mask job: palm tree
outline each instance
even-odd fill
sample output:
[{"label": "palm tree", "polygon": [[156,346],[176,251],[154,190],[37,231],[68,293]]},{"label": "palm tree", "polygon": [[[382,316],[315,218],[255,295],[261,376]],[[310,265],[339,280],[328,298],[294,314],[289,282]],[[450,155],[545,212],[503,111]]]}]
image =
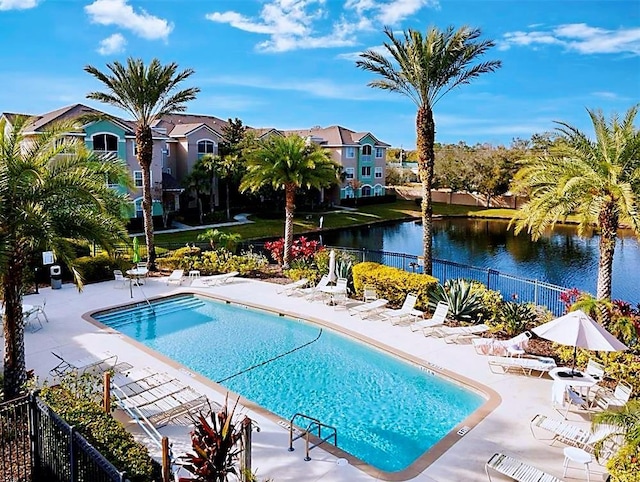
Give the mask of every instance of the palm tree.
[{"label": "palm tree", "polygon": [[240,186],[241,191],[258,191],[261,187],[269,185],[275,190],[285,190],[285,227],[283,264],[285,268],[289,266],[293,236],[293,219],[295,208],[295,190],[303,187],[320,189],[339,182],[340,168],[329,156],[326,150],[315,144],[308,143],[302,137],[295,135],[284,137],[274,135],[258,143],[257,147],[248,150],[245,154],[247,172],[242,179]]},{"label": "palm tree", "polygon": [[621,122],[615,113],[608,123],[600,111],[588,110],[595,131],[595,139],[591,139],[584,133],[566,123],[558,122],[559,142],[555,143],[543,154],[523,160],[514,180],[512,191],[527,194],[530,200],[520,209],[512,219],[517,234],[525,228],[535,241],[549,228],[572,213],[579,218],[578,235],[584,235],[589,227],[596,225],[600,232],[598,273],[596,298],[600,300],[611,298],[612,265],[618,228],[622,222],[640,235],[640,220],[637,198],[640,193],[640,131],[633,126],[638,106],[633,106]]},{"label": "palm tree", "polygon": [[603,450],[608,441],[617,441],[621,438],[624,444],[637,448],[640,447],[640,400],[631,400],[621,408],[609,409],[594,415],[592,422],[592,429],[594,432],[601,428],[608,429],[613,428],[610,434],[601,441],[596,444],[596,453],[598,457]]},{"label": "palm tree", "polygon": [[385,54],[370,49],[360,54],[361,59],[356,62],[357,67],[382,77],[367,84],[372,87],[399,93],[411,99],[417,106],[416,126],[419,176],[422,184],[423,252],[425,263],[425,273],[432,274],[432,203],[431,190],[433,182],[435,158],[434,146],[435,142],[435,124],[433,110],[437,102],[447,93],[456,87],[468,83],[473,79],[484,73],[492,72],[501,66],[501,61],[491,61],[473,64],[476,60],[495,44],[491,40],[478,41],[482,31],[464,26],[456,30],[449,26],[444,32],[434,27],[429,28],[424,38],[420,32],[410,29],[404,32],[404,39],[396,38],[389,27],[385,27],[384,32],[390,41],[384,43]]},{"label": "palm tree", "polygon": [[131,115],[137,125],[135,131],[138,162],[141,168],[143,180],[143,199],[142,203],[145,234],[147,248],[149,269],[154,270],[156,255],[153,234],[152,203],[150,173],[153,151],[152,124],[166,114],[186,111],[185,103],[195,98],[200,89],[194,87],[182,90],[176,90],[179,84],[193,74],[193,70],[189,69],[176,73],[178,66],[174,62],[163,66],[157,59],[153,59],[146,67],[141,59],[128,58],[126,66],[116,61],[106,66],[112,72],[108,75],[89,65],[83,69],[95,77],[107,87],[107,92],[90,92],[87,97],[119,108]]},{"label": "palm tree", "polygon": [[[52,250],[58,260],[71,267],[75,256],[69,239],[74,238],[92,241],[108,250],[112,249],[114,242],[127,239],[122,217],[129,200],[108,187],[105,179],[127,185],[129,177],[121,161],[114,159],[102,159],[86,149],[84,145],[65,134],[75,130],[71,123],[59,124],[37,137],[26,139],[24,131],[30,120],[18,116],[12,126],[0,121],[0,187],[0,282],[4,304],[4,393],[6,399],[11,399],[19,393],[26,380],[22,302],[29,259],[41,250]],[[74,270],[74,277],[81,288],[81,275]]]}]

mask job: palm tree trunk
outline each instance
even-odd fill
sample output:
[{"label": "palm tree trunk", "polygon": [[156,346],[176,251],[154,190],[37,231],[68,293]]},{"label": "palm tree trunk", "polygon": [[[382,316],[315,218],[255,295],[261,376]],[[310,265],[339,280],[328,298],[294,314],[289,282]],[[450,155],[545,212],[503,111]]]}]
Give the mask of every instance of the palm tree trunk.
[{"label": "palm tree trunk", "polygon": [[24,345],[24,330],[22,306],[22,292],[24,267],[22,263],[23,255],[14,252],[6,273],[2,278],[3,294],[5,309],[3,329],[4,333],[4,400],[10,400],[19,395],[26,381],[26,367]]},{"label": "palm tree trunk", "polygon": [[618,223],[618,216],[615,210],[615,205],[610,203],[603,208],[599,214],[599,226],[601,231],[600,235],[597,289],[597,294],[596,296],[598,300],[611,299],[612,265],[617,235]]},{"label": "palm tree trunk", "polygon": [[433,258],[432,253],[432,219],[433,213],[431,189],[433,184],[435,156],[434,148],[435,138],[435,126],[432,110],[426,106],[421,106],[417,111],[416,122],[418,161],[419,176],[421,180],[422,196],[421,208],[423,227],[423,241],[424,273],[431,275]]},{"label": "palm tree trunk", "polygon": [[152,211],[152,207],[153,203],[151,189],[151,166],[153,154],[153,144],[152,133],[150,127],[138,127],[136,130],[136,140],[138,152],[138,159],[142,171],[143,183],[143,199],[142,203],[144,227],[147,250],[148,269],[152,271],[156,269],[155,263],[156,255],[154,241],[154,235]]},{"label": "palm tree trunk", "polygon": [[229,179],[227,179],[226,182],[226,208],[227,220],[230,220],[230,196]]},{"label": "palm tree trunk", "polygon": [[284,269],[289,267],[291,259],[291,249],[293,242],[293,220],[295,208],[295,185],[285,185],[285,227],[284,244],[283,265]]}]

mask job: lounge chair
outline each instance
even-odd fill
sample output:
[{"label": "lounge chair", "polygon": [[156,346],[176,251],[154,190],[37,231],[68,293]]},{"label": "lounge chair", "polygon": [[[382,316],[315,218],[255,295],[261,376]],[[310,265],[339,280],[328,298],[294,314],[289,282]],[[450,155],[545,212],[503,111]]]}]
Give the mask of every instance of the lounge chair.
[{"label": "lounge chair", "polygon": [[545,357],[509,357],[489,356],[488,362],[490,369],[493,373],[506,373],[513,370],[519,371],[526,375],[530,375],[534,371],[540,371],[540,378],[545,373],[557,367],[554,359]]},{"label": "lounge chair", "polygon": [[239,275],[239,272],[233,270],[232,272],[216,275],[193,279],[191,286],[199,288],[208,288],[221,285],[229,282]]},{"label": "lounge chair", "polygon": [[429,336],[432,334],[435,327],[442,326],[446,320],[449,308],[447,303],[443,302],[439,302],[431,318],[417,321],[415,321],[408,326],[413,332],[422,331],[425,336]]},{"label": "lounge chair", "polygon": [[595,393],[594,397],[591,404],[591,407],[596,407],[606,410],[623,407],[629,400],[633,390],[632,386],[623,381],[619,381],[614,390],[604,387],[599,388]]},{"label": "lounge chair", "polygon": [[464,340],[478,335],[489,330],[488,326],[484,324],[465,326],[453,327],[446,326],[438,327],[434,327],[432,335],[438,337],[443,338],[446,343],[456,343],[464,341]]},{"label": "lounge chair", "polygon": [[60,362],[53,368],[49,372],[51,376],[61,376],[73,372],[80,374],[87,372],[99,371],[100,372],[111,369],[118,371],[122,371],[131,368],[131,365],[124,363],[118,363],[118,356],[108,351],[103,352],[98,354],[85,356],[81,358],[69,360],[57,352],[53,351],[51,352]]},{"label": "lounge chair", "polygon": [[492,480],[488,469],[492,469],[518,482],[562,482],[561,479],[546,473],[535,467],[517,459],[501,453],[496,453],[485,463],[485,472],[490,482]]},{"label": "lounge chair", "polygon": [[363,290],[363,297],[362,301],[366,303],[378,299],[377,291],[376,291],[375,287],[371,286],[365,286]]},{"label": "lounge chair", "polygon": [[291,296],[296,293],[299,293],[301,289],[305,287],[309,282],[307,278],[302,278],[298,280],[287,284],[280,287],[276,289],[276,294],[284,294],[287,296]]},{"label": "lounge chair", "polygon": [[371,302],[365,303],[351,307],[348,310],[349,314],[353,316],[358,315],[362,319],[378,314],[383,311],[385,307],[388,303],[388,300],[380,298]]},{"label": "lounge chair", "polygon": [[323,275],[320,280],[316,285],[312,287],[306,288],[300,290],[307,300],[312,301],[325,298],[326,294],[321,291],[321,288],[328,286],[330,281],[328,275]]},{"label": "lounge chair", "polygon": [[532,336],[530,332],[526,331],[518,335],[507,340],[499,340],[492,338],[480,338],[472,339],[472,343],[477,353],[482,355],[511,356],[520,356],[525,354],[525,348],[528,341]]},{"label": "lounge chair", "polygon": [[381,315],[384,320],[389,321],[394,325],[400,324],[403,320],[407,319],[417,321],[419,317],[423,317],[424,312],[414,309],[417,299],[417,295],[413,294],[407,294],[404,302],[400,309],[396,310],[388,309],[384,310]]},{"label": "lounge chair", "polygon": [[180,269],[176,269],[178,270],[173,270],[173,271],[167,279],[166,282],[167,286],[171,283],[176,283],[179,285],[181,285],[184,279],[184,270]]},{"label": "lounge chair", "polygon": [[[530,429],[535,439],[543,440],[536,435],[539,431],[533,429],[539,429],[551,433],[550,444],[552,445],[557,441],[566,445],[574,446],[582,449],[590,453],[595,452],[595,445],[614,433],[615,429],[609,426],[604,426],[595,432],[588,431],[565,421],[551,418],[541,414],[537,414],[530,422]],[[615,447],[615,440],[611,444],[603,443],[601,449],[601,456],[606,458],[612,454]]]},{"label": "lounge chair", "polygon": [[348,298],[348,280],[345,278],[338,278],[334,290],[336,291],[330,295],[330,302],[334,307],[341,306],[346,306]]}]

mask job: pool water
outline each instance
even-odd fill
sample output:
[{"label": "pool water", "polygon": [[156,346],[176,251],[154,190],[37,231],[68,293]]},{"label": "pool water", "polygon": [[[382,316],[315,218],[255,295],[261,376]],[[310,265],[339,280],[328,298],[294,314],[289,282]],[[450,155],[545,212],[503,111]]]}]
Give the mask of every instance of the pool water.
[{"label": "pool water", "polygon": [[379,350],[308,322],[295,320],[266,312],[189,295],[182,295],[154,302],[154,313],[146,305],[93,314],[94,318],[256,403],[288,421],[295,413],[303,413],[337,429],[337,441],[340,448],[378,469],[391,472],[405,469],[486,401],[478,394]]}]

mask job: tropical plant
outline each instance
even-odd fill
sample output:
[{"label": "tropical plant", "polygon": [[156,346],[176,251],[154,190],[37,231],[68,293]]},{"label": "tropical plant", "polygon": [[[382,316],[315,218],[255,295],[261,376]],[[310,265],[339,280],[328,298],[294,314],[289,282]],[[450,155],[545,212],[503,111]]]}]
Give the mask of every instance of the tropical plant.
[{"label": "tropical plant", "polygon": [[497,327],[508,336],[515,336],[533,327],[537,324],[538,318],[535,306],[531,304],[519,303],[512,301],[501,303],[497,318]]},{"label": "tropical plant", "polygon": [[172,113],[185,111],[187,102],[195,98],[200,89],[193,87],[177,91],[178,86],[195,72],[189,68],[177,73],[178,65],[174,62],[163,66],[158,59],[153,59],[146,67],[142,59],[128,58],[126,66],[117,61],[106,65],[110,73],[103,73],[95,67],[87,65],[84,70],[99,80],[107,88],[106,92],[91,92],[86,97],[119,108],[131,115],[136,125],[135,131],[138,162],[141,168],[143,180],[143,199],[142,203],[144,224],[149,269],[154,271],[156,254],[153,231],[151,181],[151,166],[153,155],[153,138],[151,125],[163,116]]},{"label": "tropical plant", "polygon": [[234,119],[228,119],[228,123],[223,128],[223,139],[219,146],[219,155],[215,160],[215,167],[218,178],[225,180],[226,188],[226,213],[227,219],[231,219],[230,208],[230,186],[232,182],[236,182],[241,178],[244,173],[244,165],[242,157],[242,147],[245,142],[246,127],[239,118]]},{"label": "tropical plant", "polygon": [[595,414],[592,421],[592,428],[594,432],[600,429],[609,430],[613,428],[612,432],[595,444],[595,453],[598,458],[604,454],[605,450],[612,446],[619,446],[618,451],[608,460],[606,465],[613,481],[619,481],[623,482],[635,480],[640,468],[640,400],[631,400],[621,408],[611,409]]},{"label": "tropical plant", "polygon": [[229,412],[227,400],[216,414],[210,407],[209,419],[201,413],[193,419],[194,428],[191,434],[191,438],[193,453],[188,453],[181,457],[183,467],[192,474],[196,476],[195,480],[203,482],[226,482],[230,474],[240,478],[240,470],[236,467],[240,455],[245,448],[242,443],[242,432],[247,425],[251,425],[252,421],[246,416],[239,420],[233,420],[238,402],[237,398],[234,405]]},{"label": "tropical plant", "polygon": [[433,183],[435,159],[435,124],[433,110],[437,102],[447,93],[458,86],[463,85],[482,74],[494,71],[501,66],[501,61],[474,62],[495,44],[489,40],[479,41],[481,30],[464,26],[455,31],[452,26],[441,32],[436,26],[429,28],[425,37],[418,31],[411,29],[404,32],[404,39],[396,38],[391,28],[385,27],[384,31],[390,42],[384,42],[385,53],[371,49],[360,54],[361,59],[356,62],[355,66],[378,75],[382,78],[371,82],[369,86],[402,94],[412,100],[418,108],[416,119],[418,166],[422,187],[423,251],[425,262],[425,273],[432,274],[432,200],[431,191]]},{"label": "tropical plant", "polygon": [[223,248],[231,252],[235,252],[237,246],[241,239],[241,235],[237,233],[228,233],[214,229],[210,229],[202,233],[197,236],[197,240],[202,241],[208,241],[212,249],[219,247]]},{"label": "tropical plant", "polygon": [[195,198],[198,211],[199,224],[204,224],[204,212],[202,200],[202,195],[207,192],[211,187],[209,183],[209,175],[204,167],[202,163],[197,162],[191,171],[182,181],[182,185],[194,193]]},{"label": "tropical plant", "polygon": [[431,297],[435,306],[439,302],[444,302],[448,304],[449,308],[449,317],[458,321],[465,321],[470,322],[475,321],[483,309],[482,300],[482,294],[474,289],[473,283],[460,278],[447,280],[444,284],[438,284],[434,289]]},{"label": "tropical plant", "polygon": [[56,259],[70,267],[80,288],[83,281],[73,262],[75,257],[74,243],[69,239],[76,238],[93,242],[111,252],[115,243],[127,242],[122,216],[128,203],[126,198],[107,186],[105,178],[112,179],[124,185],[128,185],[128,173],[119,160],[102,158],[87,150],[82,141],[66,134],[75,130],[73,123],[64,123],[51,126],[46,132],[27,138],[25,132],[31,120],[17,116],[10,127],[5,121],[0,122],[0,283],[4,305],[4,367],[5,397],[9,399],[16,396],[26,381],[22,303],[25,286],[25,276],[30,257],[41,251],[52,250]]},{"label": "tropical plant", "polygon": [[295,199],[296,189],[303,188],[323,189],[339,182],[340,167],[329,157],[329,153],[316,144],[307,142],[302,137],[295,135],[284,137],[277,135],[273,135],[258,143],[257,147],[248,149],[244,153],[246,160],[247,171],[242,180],[240,187],[242,191],[250,191],[255,192],[264,186],[270,186],[276,190],[285,190],[285,230],[284,241],[283,266],[288,269],[291,258],[291,249],[293,242],[293,219],[295,208]]},{"label": "tropical plant", "polygon": [[[302,236],[293,241],[290,251],[290,262],[299,261],[303,263],[308,263],[312,261],[315,254],[320,251],[324,251],[324,247],[316,240],[308,240],[306,237]],[[278,240],[264,243],[265,249],[269,251],[273,260],[282,265],[284,259],[285,243],[285,238],[281,238]]]},{"label": "tropical plant", "polygon": [[558,122],[559,142],[554,144],[541,154],[521,160],[521,168],[516,175],[511,190],[526,195],[530,198],[514,216],[511,223],[515,225],[516,234],[525,229],[535,241],[548,229],[571,213],[579,218],[578,235],[584,235],[589,227],[596,225],[600,231],[597,292],[596,299],[611,299],[612,264],[618,228],[622,222],[640,235],[640,216],[637,199],[640,192],[638,177],[640,165],[640,130],[634,126],[638,105],[629,109],[622,121],[614,114],[608,123],[601,111],[588,110],[595,133],[595,139],[591,139],[578,129],[562,122]]}]

